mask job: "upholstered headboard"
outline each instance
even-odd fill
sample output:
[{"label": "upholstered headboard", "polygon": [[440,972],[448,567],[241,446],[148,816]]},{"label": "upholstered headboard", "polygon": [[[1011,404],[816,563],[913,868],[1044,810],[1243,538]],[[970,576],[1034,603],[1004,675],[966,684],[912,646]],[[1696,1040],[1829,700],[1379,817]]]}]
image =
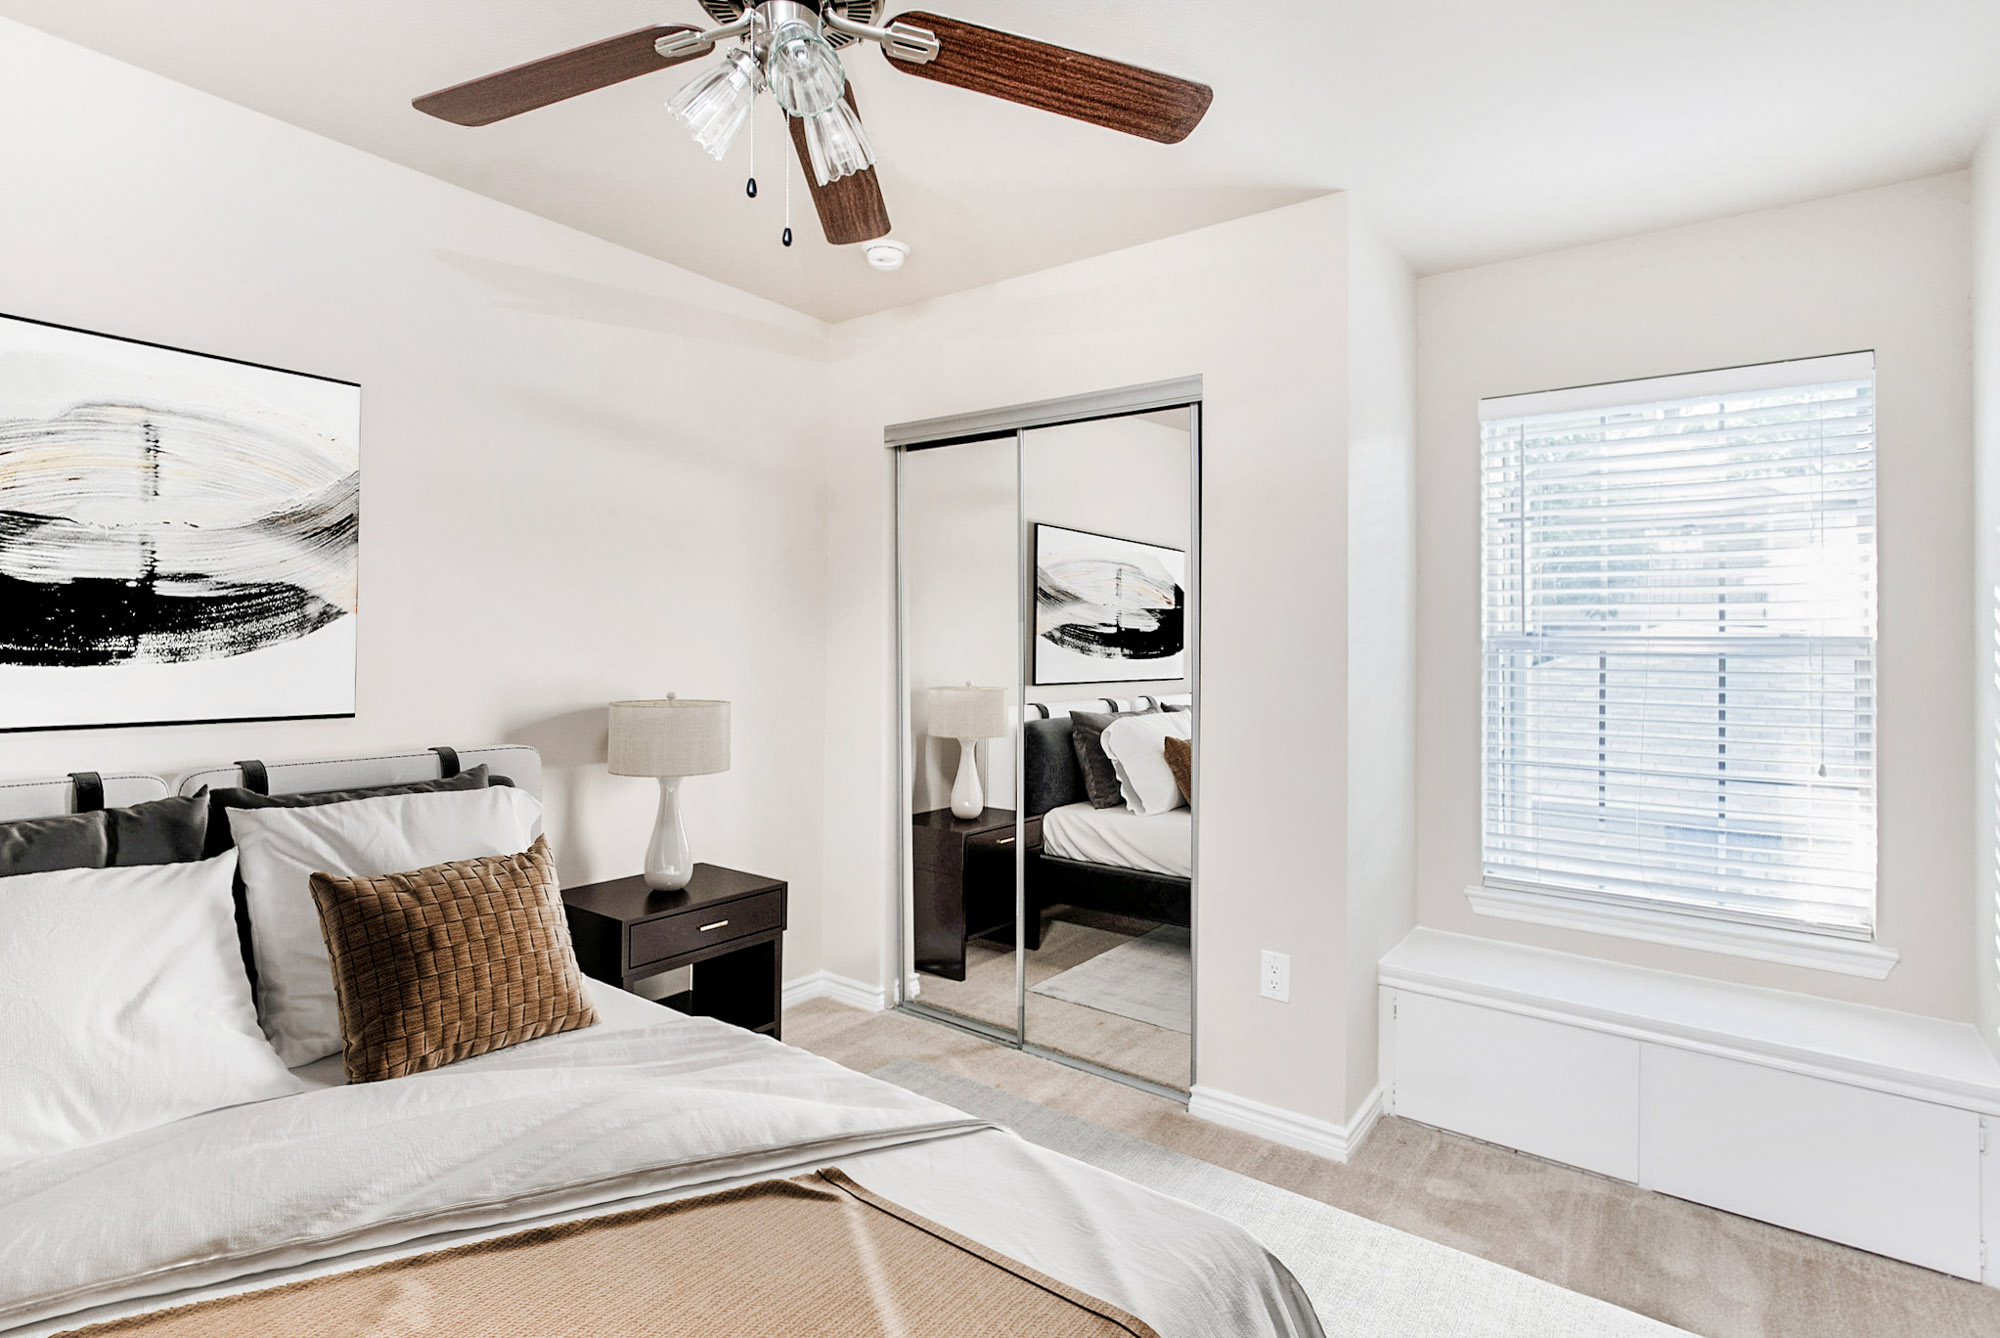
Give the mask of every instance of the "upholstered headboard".
[{"label": "upholstered headboard", "polygon": [[1060,717],[1027,720],[1023,727],[1023,782],[1026,818],[1038,816],[1054,808],[1086,799],[1082,773],[1072,745],[1072,722],[1066,714]]},{"label": "upholstered headboard", "polygon": [[[541,760],[536,749],[521,745],[502,745],[454,750],[435,749],[376,754],[346,758],[260,763],[268,783],[263,788],[273,795],[359,788],[431,780],[485,763],[496,777],[504,776],[518,788],[539,798],[542,786]],[[205,785],[216,789],[246,784],[246,765],[241,762],[186,773],[177,779],[176,792],[190,795]]]},{"label": "upholstered headboard", "polygon": [[[56,816],[81,811],[78,782],[74,775],[48,779],[0,782],[0,821]],[[171,790],[161,777],[136,773],[111,773],[98,776],[102,789],[101,807],[121,807],[169,797]],[[87,777],[96,773],[77,773]]]}]

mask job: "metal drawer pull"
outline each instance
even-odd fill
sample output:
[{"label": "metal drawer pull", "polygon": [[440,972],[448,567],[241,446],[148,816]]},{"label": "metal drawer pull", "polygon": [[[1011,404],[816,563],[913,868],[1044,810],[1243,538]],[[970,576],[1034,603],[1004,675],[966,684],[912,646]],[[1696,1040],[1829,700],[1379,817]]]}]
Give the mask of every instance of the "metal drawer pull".
[{"label": "metal drawer pull", "polygon": [[699,932],[708,932],[728,926],[730,922],[727,918],[707,925],[700,926]]},{"label": "metal drawer pull", "polygon": [[997,845],[1005,845],[1013,843],[1017,838],[1010,836],[995,841]]}]

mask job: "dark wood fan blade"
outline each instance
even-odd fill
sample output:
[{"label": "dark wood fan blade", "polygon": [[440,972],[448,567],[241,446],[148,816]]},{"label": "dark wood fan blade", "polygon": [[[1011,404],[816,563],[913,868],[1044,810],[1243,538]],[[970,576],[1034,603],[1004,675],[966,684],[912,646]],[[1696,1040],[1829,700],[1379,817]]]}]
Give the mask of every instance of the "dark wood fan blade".
[{"label": "dark wood fan blade", "polygon": [[704,53],[670,59],[661,57],[653,47],[660,38],[676,33],[700,31],[684,24],[645,28],[511,68],[419,97],[412,104],[417,110],[463,126],[485,125],[678,64]]},{"label": "dark wood fan blade", "polygon": [[[850,245],[885,236],[891,231],[891,224],[876,170],[872,167],[863,172],[848,176],[823,187],[817,184],[807,147],[804,122],[800,118],[787,117],[796,153],[813,197],[827,240],[834,245]],[[847,102],[858,110],[851,82],[846,91]]]},{"label": "dark wood fan blade", "polygon": [[1015,102],[1162,143],[1180,143],[1197,127],[1214,99],[1209,86],[926,12],[911,12],[894,20],[932,31],[942,44],[938,57],[925,65],[894,59],[888,63],[904,73]]}]

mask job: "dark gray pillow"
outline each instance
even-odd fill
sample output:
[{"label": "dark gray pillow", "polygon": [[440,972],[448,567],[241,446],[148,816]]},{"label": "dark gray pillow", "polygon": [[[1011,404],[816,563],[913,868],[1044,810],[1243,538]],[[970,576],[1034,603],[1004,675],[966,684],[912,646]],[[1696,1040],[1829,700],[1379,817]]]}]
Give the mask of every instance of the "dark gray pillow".
[{"label": "dark gray pillow", "polygon": [[209,796],[205,789],[195,795],[162,799],[104,811],[109,831],[109,867],[129,867],[198,861],[202,859],[209,820]]},{"label": "dark gray pillow", "polygon": [[1023,730],[1023,770],[1027,817],[1036,817],[1054,808],[1084,800],[1086,795],[1073,741],[1071,720],[1065,717],[1027,720]]},{"label": "dark gray pillow", "polygon": [[1160,713],[1156,707],[1140,711],[1111,713],[1071,711],[1072,743],[1083,777],[1086,793],[1093,807],[1102,809],[1120,806],[1124,801],[1114,765],[1102,748],[1101,735],[1111,722],[1123,716],[1154,714]]},{"label": "dark gray pillow", "polygon": [[72,869],[105,867],[109,858],[109,823],[103,811],[0,822],[0,877]]},{"label": "dark gray pillow", "polygon": [[448,778],[361,788],[266,795],[248,789],[232,787],[212,791],[209,795],[210,812],[204,858],[214,857],[234,846],[226,813],[230,809],[293,808],[317,806],[366,798],[434,792],[473,790],[489,787],[489,768],[483,763]]}]

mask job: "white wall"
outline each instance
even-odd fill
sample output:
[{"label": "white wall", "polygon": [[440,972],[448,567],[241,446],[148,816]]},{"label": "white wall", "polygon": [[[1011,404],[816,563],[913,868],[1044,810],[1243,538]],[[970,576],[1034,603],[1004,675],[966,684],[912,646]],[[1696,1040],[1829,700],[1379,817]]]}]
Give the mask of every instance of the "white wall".
[{"label": "white wall", "polygon": [[1979,1024],[1988,1044],[2000,1054],[2000,128],[1996,128],[1975,160],[1972,173],[1974,224],[1974,379],[1976,426],[1974,461],[1974,573],[1971,615],[1972,688],[1975,711],[1972,756],[1973,784],[1971,938]]},{"label": "white wall", "polygon": [[1416,773],[1415,666],[1415,279],[1401,258],[1359,214],[1350,214],[1349,245],[1349,528],[1347,548],[1349,749],[1346,760],[1349,817],[1346,874],[1348,928],[1346,1025],[1349,1104],[1376,1084],[1378,1067],[1377,962],[1411,929],[1415,916]]},{"label": "white wall", "polygon": [[[1418,914],[1422,924],[1647,965],[1849,999],[1962,1021],[1975,1016],[1974,965],[1966,947],[1975,846],[1969,785],[1973,715],[1964,669],[1973,654],[1965,611],[1972,606],[1969,195],[1963,173],[1426,278],[1418,284]],[[1480,880],[1478,399],[1485,396],[1873,348],[1878,362],[1880,941],[1900,951],[1903,960],[1883,982],[1475,916],[1462,891]]]},{"label": "white wall", "polygon": [[337,721],[0,736],[0,776],[34,776],[83,768],[176,771],[237,758],[333,756],[378,748],[516,741],[539,746],[548,764],[549,825],[568,880],[621,875],[636,868],[656,800],[651,784],[604,774],[604,703],[617,697],[679,691],[735,701],[734,770],[687,785],[689,823],[699,856],[792,880],[791,974],[817,968],[825,590],[822,476],[805,406],[823,399],[827,330],[804,317],[5,21],[0,23],[0,308],[14,314],[359,381],[364,386],[359,718]]},{"label": "white wall", "polygon": [[[892,551],[882,427],[892,423],[1200,373],[1204,377],[1203,764],[1199,870],[1197,1040],[1200,1084],[1328,1121],[1343,1121],[1362,1093],[1348,1091],[1346,870],[1347,788],[1348,202],[1329,197],[835,328],[835,381],[858,389],[835,406],[830,583],[837,615],[829,653],[829,714],[827,967],[872,983],[887,973],[894,803]],[[1257,997],[1258,952],[1267,947],[1292,953],[1292,1002],[1283,1005]],[[864,394],[869,366],[895,366],[894,382]],[[1273,681],[1311,684],[1310,693],[1271,690]]]}]

